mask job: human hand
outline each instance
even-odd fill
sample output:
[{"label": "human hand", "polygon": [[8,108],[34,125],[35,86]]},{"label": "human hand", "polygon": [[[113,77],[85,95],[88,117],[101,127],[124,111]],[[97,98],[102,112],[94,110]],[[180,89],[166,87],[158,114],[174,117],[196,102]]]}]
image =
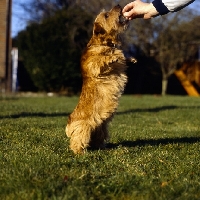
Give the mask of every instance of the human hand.
[{"label": "human hand", "polygon": [[135,18],[140,18],[149,19],[158,15],[159,14],[155,7],[154,7],[152,3],[145,3],[139,0],[136,0],[128,4],[123,8],[122,12],[125,18],[129,20],[131,20]]}]

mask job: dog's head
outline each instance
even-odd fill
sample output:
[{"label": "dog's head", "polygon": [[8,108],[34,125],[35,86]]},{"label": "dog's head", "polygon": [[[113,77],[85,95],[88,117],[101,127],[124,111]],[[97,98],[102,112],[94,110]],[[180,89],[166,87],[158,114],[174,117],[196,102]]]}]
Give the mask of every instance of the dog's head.
[{"label": "dog's head", "polygon": [[109,11],[108,12],[104,11],[101,12],[96,18],[94,24],[92,41],[87,45],[89,46],[92,44],[90,43],[97,44],[98,44],[110,46],[114,46],[114,45],[119,43],[119,34],[125,30],[127,28],[128,24],[128,20],[125,19],[122,14],[122,10],[121,6],[117,5]]}]

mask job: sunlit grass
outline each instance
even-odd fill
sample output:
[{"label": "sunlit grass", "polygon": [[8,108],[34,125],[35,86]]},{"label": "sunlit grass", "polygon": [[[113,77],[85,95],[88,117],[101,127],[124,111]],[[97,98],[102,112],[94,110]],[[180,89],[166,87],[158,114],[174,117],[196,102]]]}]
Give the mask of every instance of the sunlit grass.
[{"label": "sunlit grass", "polygon": [[168,96],[164,97],[148,96],[122,96],[118,111],[110,125],[111,139],[106,150],[89,151],[84,155],[76,156],[68,149],[69,141],[64,132],[68,114],[74,109],[79,97],[60,97],[16,98],[0,99],[0,199],[92,199],[126,199],[130,200],[141,199],[200,199],[200,98]]}]

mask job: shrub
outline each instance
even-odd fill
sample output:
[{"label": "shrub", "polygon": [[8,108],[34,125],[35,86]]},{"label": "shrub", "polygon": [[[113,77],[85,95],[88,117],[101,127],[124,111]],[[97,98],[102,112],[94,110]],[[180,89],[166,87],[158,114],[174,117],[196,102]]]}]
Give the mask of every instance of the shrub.
[{"label": "shrub", "polygon": [[57,92],[71,88],[72,88],[75,93],[81,86],[80,68],[80,57],[82,51],[89,39],[92,25],[92,17],[82,9],[77,7],[58,11],[53,17],[43,20],[40,24],[34,23],[30,24],[26,29],[18,34],[17,41],[20,56],[23,60],[25,66],[34,84],[40,91]]}]

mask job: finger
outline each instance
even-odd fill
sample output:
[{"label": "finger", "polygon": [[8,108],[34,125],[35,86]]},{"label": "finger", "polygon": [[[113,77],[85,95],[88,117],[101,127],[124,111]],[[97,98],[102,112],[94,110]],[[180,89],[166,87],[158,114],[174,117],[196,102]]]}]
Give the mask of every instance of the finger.
[{"label": "finger", "polygon": [[130,11],[133,7],[133,2],[132,2],[128,4],[123,8],[122,13]]},{"label": "finger", "polygon": [[133,9],[128,12],[123,13],[123,16],[127,18],[128,18],[132,17],[131,18],[135,15],[135,11]]}]

